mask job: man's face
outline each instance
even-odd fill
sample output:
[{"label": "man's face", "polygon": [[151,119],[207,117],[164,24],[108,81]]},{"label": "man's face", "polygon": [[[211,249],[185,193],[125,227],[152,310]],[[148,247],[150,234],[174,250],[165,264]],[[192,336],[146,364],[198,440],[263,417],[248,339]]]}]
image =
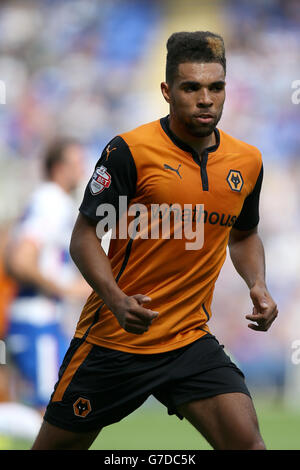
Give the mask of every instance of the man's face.
[{"label": "man's face", "polygon": [[66,148],[64,152],[64,156],[63,160],[60,165],[60,171],[64,178],[65,183],[69,190],[74,190],[80,183],[85,175],[84,174],[84,153],[83,149],[80,145],[72,144]]},{"label": "man's face", "polygon": [[161,88],[165,99],[170,105],[170,113],[189,135],[197,137],[205,137],[211,134],[219,121],[221,117],[225,98],[225,74],[222,65],[218,63],[206,63],[188,62],[179,64],[176,78],[171,86],[166,83],[161,83]]}]

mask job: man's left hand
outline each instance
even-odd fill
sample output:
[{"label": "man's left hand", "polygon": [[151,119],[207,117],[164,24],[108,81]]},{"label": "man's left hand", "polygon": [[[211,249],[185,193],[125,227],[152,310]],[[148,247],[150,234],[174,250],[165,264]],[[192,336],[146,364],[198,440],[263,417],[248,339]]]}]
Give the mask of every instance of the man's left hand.
[{"label": "man's left hand", "polygon": [[252,314],[246,315],[246,319],[247,319],[252,321],[256,323],[249,323],[248,326],[250,328],[257,331],[267,331],[270,327],[276,318],[278,314],[278,310],[276,304],[270,295],[265,285],[259,285],[255,284],[250,291],[250,296],[254,305]]}]

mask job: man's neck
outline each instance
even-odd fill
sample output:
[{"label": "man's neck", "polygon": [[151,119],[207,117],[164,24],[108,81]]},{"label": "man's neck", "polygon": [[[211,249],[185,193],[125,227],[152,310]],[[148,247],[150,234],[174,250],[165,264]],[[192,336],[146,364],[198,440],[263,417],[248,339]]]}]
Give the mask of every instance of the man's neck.
[{"label": "man's neck", "polygon": [[65,182],[58,177],[56,178],[52,178],[47,181],[56,184],[61,190],[67,194],[70,194],[71,192],[71,191],[68,185],[67,185],[63,183]]},{"label": "man's neck", "polygon": [[215,145],[216,143],[216,137],[213,131],[209,136],[201,137],[193,136],[187,133],[183,127],[177,120],[170,116],[169,119],[169,127],[172,132],[181,140],[187,144],[195,150],[200,155],[205,149]]}]

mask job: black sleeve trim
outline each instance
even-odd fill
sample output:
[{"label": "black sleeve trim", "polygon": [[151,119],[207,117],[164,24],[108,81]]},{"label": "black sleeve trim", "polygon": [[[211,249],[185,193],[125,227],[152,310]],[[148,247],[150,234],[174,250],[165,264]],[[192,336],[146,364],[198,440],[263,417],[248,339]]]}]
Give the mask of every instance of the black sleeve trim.
[{"label": "black sleeve trim", "polygon": [[99,205],[106,203],[112,204],[115,208],[118,218],[119,212],[119,196],[127,196],[127,204],[134,196],[136,191],[137,173],[134,160],[130,150],[126,142],[119,136],[117,136],[109,142],[103,151],[100,158],[95,166],[95,170],[85,190],[84,197],[79,209],[80,212],[95,221],[100,221],[102,217],[95,215]]},{"label": "black sleeve trim", "polygon": [[258,225],[259,221],[259,201],[261,189],[263,178],[263,166],[262,164],[261,169],[254,188],[252,192],[246,197],[241,211],[233,227],[239,230],[250,230],[254,228]]}]

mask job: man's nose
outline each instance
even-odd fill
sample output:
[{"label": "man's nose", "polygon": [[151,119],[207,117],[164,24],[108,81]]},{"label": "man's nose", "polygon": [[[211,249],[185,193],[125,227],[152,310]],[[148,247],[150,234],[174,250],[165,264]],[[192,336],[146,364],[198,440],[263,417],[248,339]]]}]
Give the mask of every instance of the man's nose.
[{"label": "man's nose", "polygon": [[200,90],[199,89],[199,93],[197,97],[197,106],[200,107],[209,107],[213,105],[213,102],[210,95],[209,90],[208,90],[204,88]]}]

